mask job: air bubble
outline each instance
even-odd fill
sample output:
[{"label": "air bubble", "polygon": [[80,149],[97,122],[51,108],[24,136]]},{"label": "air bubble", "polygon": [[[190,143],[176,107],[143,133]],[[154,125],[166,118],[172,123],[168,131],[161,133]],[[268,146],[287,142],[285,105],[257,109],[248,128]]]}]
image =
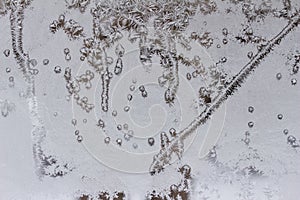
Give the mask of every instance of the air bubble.
[{"label": "air bubble", "polygon": [[223,40],[223,44],[227,44],[228,42],[228,41],[225,37]]}]

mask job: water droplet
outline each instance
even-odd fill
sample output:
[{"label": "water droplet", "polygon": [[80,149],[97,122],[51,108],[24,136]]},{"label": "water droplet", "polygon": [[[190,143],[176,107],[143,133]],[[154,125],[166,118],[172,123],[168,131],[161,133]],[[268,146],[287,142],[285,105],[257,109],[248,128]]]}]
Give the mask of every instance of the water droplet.
[{"label": "water droplet", "polygon": [[44,59],[43,61],[43,65],[48,65],[49,64],[49,60],[48,59]]},{"label": "water droplet", "polygon": [[105,143],[108,144],[110,143],[110,137],[106,137],[104,140]]},{"label": "water droplet", "polygon": [[248,127],[251,128],[254,126],[254,122],[250,121],[249,123],[248,121]]},{"label": "water droplet", "polygon": [[254,109],[254,107],[250,106],[248,108],[248,112],[253,113]]},{"label": "water droplet", "polygon": [[7,58],[10,54],[10,50],[8,49],[7,49],[6,50],[5,49],[3,53]]},{"label": "water droplet", "polygon": [[296,78],[292,78],[291,80],[291,84],[294,85],[298,84],[297,83],[297,79]]},{"label": "water droplet", "polygon": [[81,135],[78,135],[77,138],[77,140],[79,143],[82,142],[83,138]]},{"label": "water droplet", "polygon": [[119,137],[116,141],[116,142],[120,147],[122,144],[122,139],[120,138]]},{"label": "water droplet", "polygon": [[54,72],[57,73],[61,73],[61,67],[60,66],[56,66],[54,69]]},{"label": "water droplet", "polygon": [[277,117],[279,120],[283,119],[283,115],[282,114],[278,114]]},{"label": "water droplet", "polygon": [[280,80],[282,78],[282,74],[281,73],[277,73],[276,76],[277,80]]},{"label": "water droplet", "polygon": [[289,129],[284,129],[283,132],[286,136],[287,135],[289,131],[287,130]]},{"label": "water droplet", "polygon": [[151,138],[148,138],[148,144],[151,146],[153,146],[155,141],[153,137],[149,137]]}]

